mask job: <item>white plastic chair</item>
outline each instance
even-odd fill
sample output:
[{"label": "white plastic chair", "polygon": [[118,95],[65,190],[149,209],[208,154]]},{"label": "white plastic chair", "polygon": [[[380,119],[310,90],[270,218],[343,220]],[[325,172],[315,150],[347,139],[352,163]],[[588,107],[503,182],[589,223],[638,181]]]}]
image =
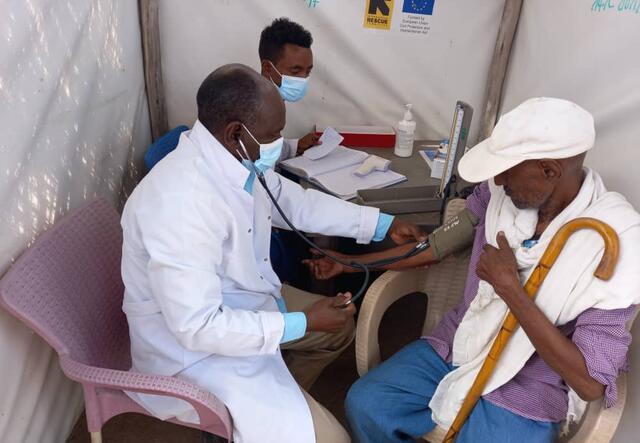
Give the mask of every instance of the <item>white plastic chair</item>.
[{"label": "white plastic chair", "polygon": [[[389,306],[402,297],[416,292],[425,294],[428,299],[427,312],[422,332],[424,336],[437,325],[445,313],[457,305],[463,293],[467,275],[471,250],[470,248],[429,267],[404,271],[387,271],[372,284],[365,296],[360,310],[356,335],[356,359],[358,372],[361,377],[381,362],[378,332],[381,319]],[[557,442],[568,443],[607,443],[611,441],[621,419],[626,399],[626,375],[622,374],[618,379],[618,397],[615,407],[605,408],[602,400],[591,402],[580,423],[571,427],[569,434],[559,438]],[[445,220],[463,210],[466,203],[461,199],[455,199],[448,202],[445,212]],[[434,442],[441,442],[444,435],[443,430],[438,429],[422,438]]]}]

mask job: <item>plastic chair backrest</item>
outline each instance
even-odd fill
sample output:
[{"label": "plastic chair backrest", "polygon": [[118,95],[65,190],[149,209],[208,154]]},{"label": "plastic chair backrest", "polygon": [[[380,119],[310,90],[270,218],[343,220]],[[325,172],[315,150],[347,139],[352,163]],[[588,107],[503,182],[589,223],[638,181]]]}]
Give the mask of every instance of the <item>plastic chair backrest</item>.
[{"label": "plastic chair backrest", "polygon": [[0,281],[0,300],[7,309],[39,334],[60,354],[64,354],[79,362],[94,366],[128,370],[130,366],[130,345],[126,318],[121,308],[124,290],[120,272],[122,237],[118,214],[108,201],[100,199],[93,201],[70,213],[39,237],[31,247],[21,256]]}]

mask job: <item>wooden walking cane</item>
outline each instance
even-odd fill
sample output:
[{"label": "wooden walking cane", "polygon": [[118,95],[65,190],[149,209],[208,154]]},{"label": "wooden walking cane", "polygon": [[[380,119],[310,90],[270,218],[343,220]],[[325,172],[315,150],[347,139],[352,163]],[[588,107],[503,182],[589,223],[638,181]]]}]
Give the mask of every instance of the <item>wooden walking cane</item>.
[{"label": "wooden walking cane", "polygon": [[[577,218],[562,226],[554,236],[535,269],[524,286],[525,291],[531,299],[535,298],[537,291],[555,262],[568,238],[577,230],[586,229],[596,230],[604,239],[604,253],[594,275],[601,280],[609,280],[612,276],[619,256],[619,242],[617,234],[608,224],[592,218]],[[518,324],[516,317],[509,312],[488,354],[455,419],[442,443],[453,443],[457,435],[479,399],[497,363],[501,353]]]}]

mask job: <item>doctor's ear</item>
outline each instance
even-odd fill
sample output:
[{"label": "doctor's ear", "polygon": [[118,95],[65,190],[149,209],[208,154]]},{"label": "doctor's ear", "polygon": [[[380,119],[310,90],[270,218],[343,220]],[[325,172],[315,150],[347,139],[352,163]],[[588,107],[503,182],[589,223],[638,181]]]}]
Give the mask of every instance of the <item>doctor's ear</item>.
[{"label": "doctor's ear", "polygon": [[242,124],[237,121],[233,122],[230,122],[225,126],[223,134],[224,142],[225,145],[234,149],[239,149],[240,146],[238,141],[241,135],[242,131]]}]

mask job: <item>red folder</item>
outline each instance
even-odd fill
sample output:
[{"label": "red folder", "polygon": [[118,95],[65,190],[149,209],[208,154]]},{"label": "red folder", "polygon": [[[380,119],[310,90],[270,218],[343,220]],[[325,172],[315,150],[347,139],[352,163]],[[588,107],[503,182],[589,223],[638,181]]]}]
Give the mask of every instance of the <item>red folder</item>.
[{"label": "red folder", "polygon": [[[331,126],[345,138],[341,144],[346,147],[353,147],[391,148],[395,147],[395,141],[396,135],[394,129],[389,126]],[[316,134],[320,136],[327,126],[322,126],[316,125]]]}]

